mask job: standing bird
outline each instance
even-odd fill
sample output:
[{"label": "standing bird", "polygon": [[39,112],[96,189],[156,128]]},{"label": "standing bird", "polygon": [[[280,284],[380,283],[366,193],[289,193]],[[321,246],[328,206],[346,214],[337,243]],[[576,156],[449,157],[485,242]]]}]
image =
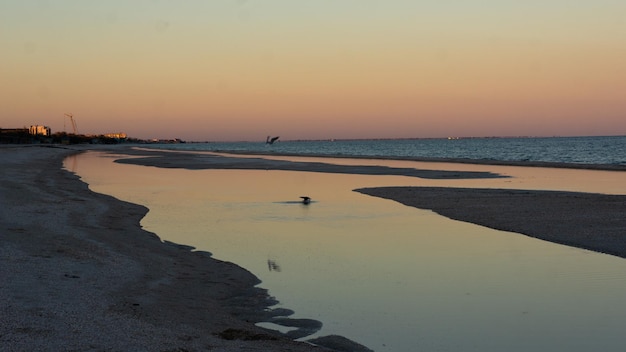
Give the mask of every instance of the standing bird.
[{"label": "standing bird", "polygon": [[272,144],[277,141],[280,137],[278,136],[274,137],[268,136],[267,135],[266,144]]},{"label": "standing bird", "polygon": [[310,204],[311,200],[311,198],[307,196],[303,196],[299,197],[302,198],[302,203],[306,205]]}]

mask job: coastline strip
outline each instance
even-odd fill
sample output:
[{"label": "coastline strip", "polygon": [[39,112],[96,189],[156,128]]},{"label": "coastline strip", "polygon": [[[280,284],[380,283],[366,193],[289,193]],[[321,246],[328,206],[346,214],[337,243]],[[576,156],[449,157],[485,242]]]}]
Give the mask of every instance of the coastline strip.
[{"label": "coastline strip", "polygon": [[245,157],[229,157],[212,154],[188,152],[179,152],[173,153],[169,151],[138,149],[131,149],[123,153],[134,157],[132,158],[114,160],[118,163],[168,168],[179,168],[195,170],[204,169],[270,170],[299,171],[346,174],[381,175],[392,175],[414,177],[429,179],[476,179],[505,178],[509,177],[490,172],[470,171],[454,171],[391,167],[383,166],[361,165],[354,166],[317,162],[304,162]]}]

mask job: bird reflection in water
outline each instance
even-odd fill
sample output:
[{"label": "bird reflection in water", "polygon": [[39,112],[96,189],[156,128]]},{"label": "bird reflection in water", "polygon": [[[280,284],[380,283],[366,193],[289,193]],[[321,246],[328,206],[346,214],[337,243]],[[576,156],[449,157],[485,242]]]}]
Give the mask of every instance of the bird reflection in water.
[{"label": "bird reflection in water", "polygon": [[281,268],[280,265],[277,264],[276,261],[269,259],[267,261],[269,271],[281,272]]}]

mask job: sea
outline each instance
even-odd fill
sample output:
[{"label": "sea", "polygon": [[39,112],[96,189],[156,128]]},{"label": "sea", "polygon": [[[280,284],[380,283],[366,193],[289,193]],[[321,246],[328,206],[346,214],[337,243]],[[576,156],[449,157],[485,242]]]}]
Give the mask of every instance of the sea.
[{"label": "sea", "polygon": [[154,145],[153,147],[167,149],[224,152],[276,154],[311,156],[380,157],[380,158],[449,159],[469,161],[538,162],[583,164],[600,165],[626,165],[626,136],[596,136],[592,137],[567,137],[455,138],[429,139],[379,139],[357,140],[320,140],[310,141],[286,140],[268,144],[261,140],[257,142],[216,142]]},{"label": "sea", "polygon": [[[350,163],[465,171],[489,171],[508,176],[504,178],[452,180],[383,175],[352,175],[273,170],[195,170],[147,167],[113,162],[118,156],[92,151],[67,158],[65,167],[79,175],[92,190],[150,208],[140,226],[166,240],[209,252],[217,259],[232,262],[253,273],[262,281],[259,285],[280,302],[274,307],[292,310],[294,319],[313,319],[323,323],[320,330],[300,340],[329,335],[342,335],[377,352],[430,351],[574,351],[623,351],[626,314],[626,261],[622,258],[560,245],[447,218],[427,210],[412,208],[393,201],[367,196],[352,190],[365,187],[414,186],[538,189],[615,194],[626,194],[626,173],[585,168],[545,168],[473,164],[474,160],[611,165],[621,170],[626,163],[626,136],[616,137],[417,139],[385,140],[281,141],[269,145],[263,140],[256,142],[154,144],[147,147],[177,150],[270,154],[269,158],[318,161],[317,156],[343,156],[323,158],[326,163]],[[420,162],[404,159],[467,159],[467,164]],[[265,328],[288,332],[292,329],[269,322],[258,324]],[[299,195],[312,196],[312,203],[304,206],[300,200]]]}]

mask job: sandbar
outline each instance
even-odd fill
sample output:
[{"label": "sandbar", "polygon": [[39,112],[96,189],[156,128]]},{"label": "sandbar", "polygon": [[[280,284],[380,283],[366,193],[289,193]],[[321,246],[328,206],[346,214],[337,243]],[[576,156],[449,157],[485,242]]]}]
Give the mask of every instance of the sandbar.
[{"label": "sandbar", "polygon": [[626,196],[588,193],[553,191],[432,187],[381,187],[356,189],[361,193],[393,200],[408,206],[430,210],[449,218],[480,225],[498,230],[513,232],[556,243],[626,258]]}]

